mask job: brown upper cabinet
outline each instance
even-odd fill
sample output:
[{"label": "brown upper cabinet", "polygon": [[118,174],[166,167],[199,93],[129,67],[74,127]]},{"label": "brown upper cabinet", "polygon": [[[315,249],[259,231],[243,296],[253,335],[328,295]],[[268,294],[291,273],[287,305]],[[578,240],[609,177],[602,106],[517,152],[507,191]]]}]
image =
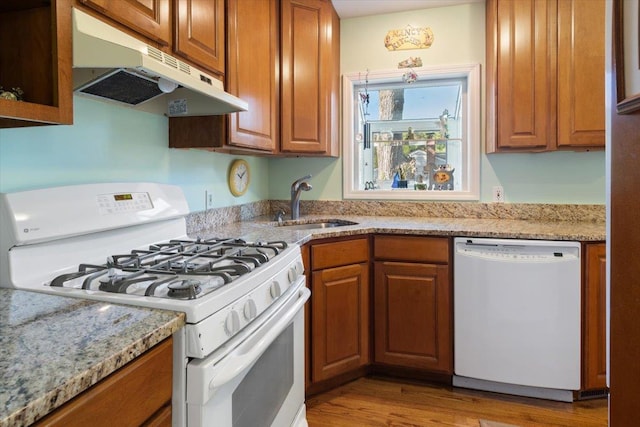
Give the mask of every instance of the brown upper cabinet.
[{"label": "brown upper cabinet", "polygon": [[229,137],[227,142],[230,146],[274,152],[278,150],[279,136],[280,75],[279,70],[280,37],[279,32],[279,0],[228,0],[227,17],[227,58],[227,91],[248,102],[249,108],[247,112],[235,113],[228,116]]},{"label": "brown upper cabinet", "polygon": [[174,42],[173,49],[176,54],[196,64],[209,69],[219,74],[225,74],[225,5],[224,0],[209,0],[205,1],[189,0],[174,0],[174,11],[175,15],[174,22]]},{"label": "brown upper cabinet", "polygon": [[264,154],[324,156],[339,156],[339,18],[329,0],[227,0],[227,41],[226,90],[249,103],[249,111],[230,114],[225,118],[216,116],[206,117],[183,117],[170,119],[170,148],[196,148]]},{"label": "brown upper cabinet", "polygon": [[281,7],[281,104],[281,151],[285,153],[301,153],[339,156],[339,128],[338,124],[339,102],[339,19],[329,0],[281,0]]},{"label": "brown upper cabinet", "polygon": [[29,0],[13,0],[0,2],[0,40],[5,40],[0,51],[0,85],[7,91],[19,87],[23,92],[23,101],[0,99],[0,127],[4,128],[56,124],[71,124],[73,120],[72,83],[71,16],[71,0],[53,0],[49,1]]},{"label": "brown upper cabinet", "polygon": [[487,153],[603,149],[605,144],[604,64],[605,0],[487,0]]},{"label": "brown upper cabinet", "polygon": [[197,1],[193,0],[157,0],[153,1],[137,0],[75,0],[79,3],[111,19],[110,23],[143,36],[159,48],[219,75],[224,75],[225,67],[224,19],[225,9],[224,0]]}]

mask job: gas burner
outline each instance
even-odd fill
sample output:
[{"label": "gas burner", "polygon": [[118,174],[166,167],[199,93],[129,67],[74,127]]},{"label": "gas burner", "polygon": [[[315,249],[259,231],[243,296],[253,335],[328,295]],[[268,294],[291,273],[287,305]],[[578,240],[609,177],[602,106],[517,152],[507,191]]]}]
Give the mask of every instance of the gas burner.
[{"label": "gas burner", "polygon": [[197,295],[201,293],[202,289],[198,280],[188,279],[178,279],[168,284],[168,291],[167,296],[172,298],[187,299],[195,299]]},{"label": "gas burner", "polygon": [[132,285],[136,283],[154,281],[158,277],[145,275],[146,271],[142,270],[129,274],[121,274],[111,275],[105,280],[100,280],[98,289],[102,291],[116,293],[127,293],[127,289]]}]

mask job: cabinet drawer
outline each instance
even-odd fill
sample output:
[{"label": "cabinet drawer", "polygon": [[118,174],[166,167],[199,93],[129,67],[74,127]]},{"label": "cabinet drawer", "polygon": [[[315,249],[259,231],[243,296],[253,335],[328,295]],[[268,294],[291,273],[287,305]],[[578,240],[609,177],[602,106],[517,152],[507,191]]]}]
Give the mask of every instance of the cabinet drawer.
[{"label": "cabinet drawer", "polygon": [[167,420],[171,419],[170,414],[172,391],[172,382],[173,354],[172,338],[169,338],[92,387],[35,424],[37,426],[108,426],[141,425],[148,420],[154,425],[165,425]]},{"label": "cabinet drawer", "polygon": [[322,269],[364,262],[368,262],[369,258],[368,239],[364,238],[312,245],[311,252],[312,270]]},{"label": "cabinet drawer", "polygon": [[426,262],[439,263],[448,263],[449,259],[449,238],[443,237],[415,237],[401,236],[381,235],[374,237],[374,257],[377,259]]}]

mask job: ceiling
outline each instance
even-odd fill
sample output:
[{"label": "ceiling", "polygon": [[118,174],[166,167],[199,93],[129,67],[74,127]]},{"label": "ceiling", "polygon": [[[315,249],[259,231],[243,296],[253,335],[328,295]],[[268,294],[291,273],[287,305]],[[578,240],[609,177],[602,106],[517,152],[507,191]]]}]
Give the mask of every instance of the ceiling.
[{"label": "ceiling", "polygon": [[406,11],[447,6],[469,3],[483,2],[486,0],[332,0],[335,9],[341,19],[383,14]]}]

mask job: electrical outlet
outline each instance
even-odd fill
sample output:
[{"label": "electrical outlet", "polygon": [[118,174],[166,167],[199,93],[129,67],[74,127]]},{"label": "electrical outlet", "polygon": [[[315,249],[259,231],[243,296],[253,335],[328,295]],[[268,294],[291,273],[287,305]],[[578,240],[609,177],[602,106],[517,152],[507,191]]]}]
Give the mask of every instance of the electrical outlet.
[{"label": "electrical outlet", "polygon": [[497,202],[500,203],[504,202],[504,191],[502,186],[494,186],[493,189],[493,202]]},{"label": "electrical outlet", "polygon": [[205,190],[205,209],[208,209],[213,207],[213,193],[209,191]]}]

